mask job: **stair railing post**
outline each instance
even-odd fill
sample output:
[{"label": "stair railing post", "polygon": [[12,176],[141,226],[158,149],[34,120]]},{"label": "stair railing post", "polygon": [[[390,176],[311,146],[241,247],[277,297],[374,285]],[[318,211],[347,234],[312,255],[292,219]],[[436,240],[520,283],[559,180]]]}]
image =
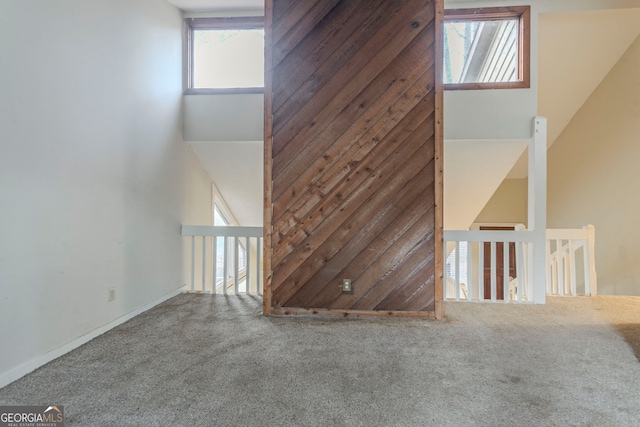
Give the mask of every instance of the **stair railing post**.
[{"label": "stair railing post", "polygon": [[530,255],[531,263],[529,271],[529,283],[533,302],[537,304],[544,304],[546,300],[546,201],[547,171],[547,119],[537,115],[533,120],[533,135],[529,143],[528,176],[528,229],[533,231],[532,254]]}]

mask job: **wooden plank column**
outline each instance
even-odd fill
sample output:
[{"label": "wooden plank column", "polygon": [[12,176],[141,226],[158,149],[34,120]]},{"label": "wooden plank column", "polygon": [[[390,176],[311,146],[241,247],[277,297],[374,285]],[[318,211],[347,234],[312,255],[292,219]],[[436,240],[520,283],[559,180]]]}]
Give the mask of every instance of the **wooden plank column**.
[{"label": "wooden plank column", "polygon": [[[265,10],[266,50],[265,113],[264,314],[297,314],[442,318],[443,312],[442,190],[442,141],[441,28],[443,8],[441,0],[267,0]],[[345,290],[342,281],[349,280],[352,286]]]}]

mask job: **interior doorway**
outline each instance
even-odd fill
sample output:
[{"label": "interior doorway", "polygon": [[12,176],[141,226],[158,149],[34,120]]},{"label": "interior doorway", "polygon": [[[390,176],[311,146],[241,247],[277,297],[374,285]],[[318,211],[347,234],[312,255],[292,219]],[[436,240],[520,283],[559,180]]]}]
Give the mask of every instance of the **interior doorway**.
[{"label": "interior doorway", "polygon": [[[496,242],[495,278],[496,282],[496,300],[505,300],[504,291],[504,242]],[[491,252],[491,242],[484,242],[483,255],[484,263],[483,267],[484,281],[484,299],[491,299],[491,267],[492,263]],[[515,243],[508,243],[508,252],[509,261],[508,272],[509,280],[516,279],[516,252]],[[515,230],[515,226],[480,226],[480,230],[506,230],[511,231]]]}]

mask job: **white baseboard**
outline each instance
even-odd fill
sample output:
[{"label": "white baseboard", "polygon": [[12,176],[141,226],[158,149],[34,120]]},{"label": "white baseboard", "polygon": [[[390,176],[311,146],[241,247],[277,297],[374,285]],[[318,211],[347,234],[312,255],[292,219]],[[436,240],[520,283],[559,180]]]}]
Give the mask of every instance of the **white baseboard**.
[{"label": "white baseboard", "polygon": [[29,361],[0,375],[0,388],[4,387],[42,366],[67,353],[127,321],[175,296],[179,295],[187,290],[187,286],[184,286],[142,307],[120,317],[111,322],[43,355]]}]

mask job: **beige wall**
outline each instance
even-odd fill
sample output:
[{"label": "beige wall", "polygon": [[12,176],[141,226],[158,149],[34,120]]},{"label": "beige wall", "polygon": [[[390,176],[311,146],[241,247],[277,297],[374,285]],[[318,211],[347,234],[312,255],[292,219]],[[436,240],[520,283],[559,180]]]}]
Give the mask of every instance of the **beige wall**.
[{"label": "beige wall", "polygon": [[496,7],[515,5],[531,5],[531,85],[530,89],[504,90],[478,90],[444,91],[444,133],[445,139],[516,139],[529,138],[531,134],[531,121],[538,111],[538,43],[539,37],[538,14],[548,12],[609,9],[638,7],[638,0],[479,0],[445,0],[445,9],[461,8]]},{"label": "beige wall", "polygon": [[528,197],[527,188],[527,179],[505,179],[483,209],[474,222],[479,223],[518,223],[527,224],[527,201]]},{"label": "beige wall", "polygon": [[603,294],[640,295],[640,250],[638,224],[640,216],[640,199],[637,195],[637,186],[640,181],[640,79],[640,38],[638,38],[574,117],[548,153],[548,228],[574,228],[593,223],[596,229],[596,262],[599,292]]}]

